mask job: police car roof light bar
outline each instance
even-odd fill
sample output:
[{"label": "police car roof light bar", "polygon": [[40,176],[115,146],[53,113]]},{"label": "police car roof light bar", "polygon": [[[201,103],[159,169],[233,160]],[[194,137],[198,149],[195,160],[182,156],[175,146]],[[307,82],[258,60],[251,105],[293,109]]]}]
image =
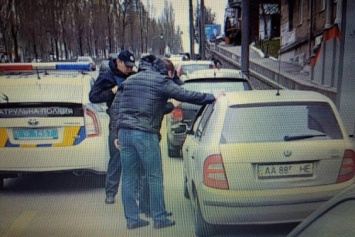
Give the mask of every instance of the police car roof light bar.
[{"label": "police car roof light bar", "polygon": [[68,62],[58,63],[52,62],[48,62],[50,63],[8,63],[0,64],[0,72],[26,72],[38,70],[62,70],[81,71],[90,71],[90,64],[88,63]]}]

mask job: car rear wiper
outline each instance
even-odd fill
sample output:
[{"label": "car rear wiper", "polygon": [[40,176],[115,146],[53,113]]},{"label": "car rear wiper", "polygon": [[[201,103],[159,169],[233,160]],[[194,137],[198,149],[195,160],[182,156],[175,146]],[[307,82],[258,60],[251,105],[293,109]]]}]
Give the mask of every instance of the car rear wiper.
[{"label": "car rear wiper", "polygon": [[323,137],[327,135],[325,134],[310,135],[312,134],[308,135],[304,135],[290,136],[284,136],[284,141],[290,141],[299,140],[312,138],[317,137]]}]

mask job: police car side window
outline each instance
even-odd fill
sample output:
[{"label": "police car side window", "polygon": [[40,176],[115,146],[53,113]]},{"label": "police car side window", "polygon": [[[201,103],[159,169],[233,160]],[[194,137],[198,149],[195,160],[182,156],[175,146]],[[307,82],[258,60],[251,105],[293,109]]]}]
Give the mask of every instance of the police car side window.
[{"label": "police car side window", "polygon": [[213,104],[207,105],[202,115],[201,116],[201,120],[197,129],[195,136],[197,140],[201,140],[202,137],[204,133],[206,126],[207,125],[212,114],[214,110],[214,102]]}]

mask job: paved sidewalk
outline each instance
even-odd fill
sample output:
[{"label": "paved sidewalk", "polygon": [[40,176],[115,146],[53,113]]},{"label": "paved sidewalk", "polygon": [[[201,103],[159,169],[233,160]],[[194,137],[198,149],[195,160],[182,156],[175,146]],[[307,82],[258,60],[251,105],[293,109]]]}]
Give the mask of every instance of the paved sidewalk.
[{"label": "paved sidewalk", "polygon": [[[335,100],[336,96],[336,89],[322,86],[317,84],[310,80],[310,72],[306,71],[299,65],[278,60],[271,57],[265,58],[264,54],[257,48],[251,45],[249,51],[249,72],[251,76],[254,76],[260,79],[276,88],[287,89],[310,90],[317,91],[328,96],[331,99]],[[227,61],[241,68],[241,46],[232,46],[221,43],[216,48],[214,44],[210,44],[210,51]]]}]

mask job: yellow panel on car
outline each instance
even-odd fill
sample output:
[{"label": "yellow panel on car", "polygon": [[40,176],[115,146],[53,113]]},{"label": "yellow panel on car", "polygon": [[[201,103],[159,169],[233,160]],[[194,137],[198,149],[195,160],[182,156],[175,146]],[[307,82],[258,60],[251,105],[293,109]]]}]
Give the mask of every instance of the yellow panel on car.
[{"label": "yellow panel on car", "polygon": [[79,126],[74,126],[72,127],[65,127],[64,133],[63,142],[58,144],[53,144],[53,147],[59,147],[70,146],[74,145],[75,142],[79,135],[79,132],[81,127]]},{"label": "yellow panel on car", "polygon": [[5,128],[0,128],[0,147],[5,147],[6,145],[7,139],[8,141],[8,136]]}]

